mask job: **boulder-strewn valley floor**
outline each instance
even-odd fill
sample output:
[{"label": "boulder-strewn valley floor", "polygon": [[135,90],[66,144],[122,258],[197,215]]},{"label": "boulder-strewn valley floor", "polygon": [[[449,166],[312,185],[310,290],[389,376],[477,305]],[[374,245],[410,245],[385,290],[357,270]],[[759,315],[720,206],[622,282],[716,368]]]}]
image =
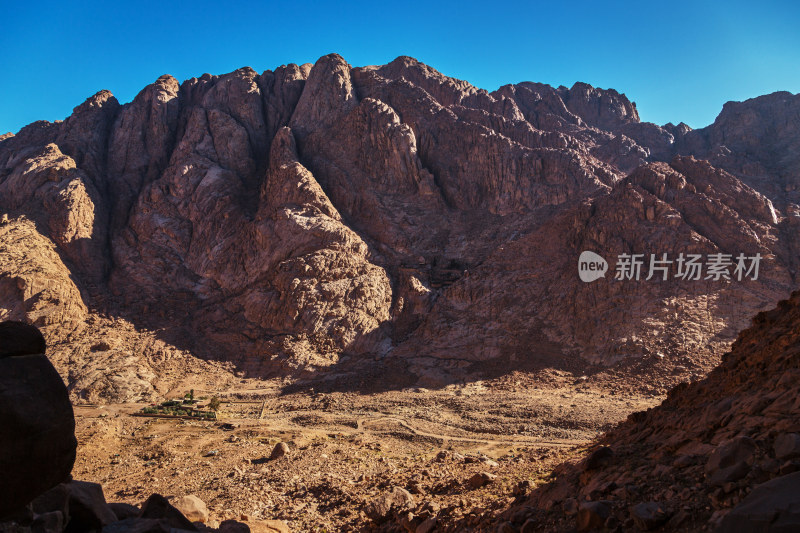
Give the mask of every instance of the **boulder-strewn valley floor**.
[{"label": "boulder-strewn valley floor", "polygon": [[[371,394],[306,392],[276,396],[274,391],[244,389],[221,408],[226,420],[222,423],[129,417],[139,405],[77,406],[79,452],[74,477],[102,482],[108,499],[138,504],[153,492],[174,496],[196,494],[209,504],[216,522],[226,519],[285,519],[298,531],[337,531],[355,529],[369,520],[363,512],[372,501],[396,487],[411,491],[419,506],[430,504],[430,517],[445,509],[439,523],[455,531],[458,520],[501,508],[513,501],[519,483],[541,483],[560,459],[582,447],[600,431],[625,418],[628,413],[654,405],[656,398],[641,398],[626,391],[605,397],[598,388],[563,375],[512,375],[507,378],[432,391],[420,388]],[[484,488],[472,488],[468,482],[473,475],[485,472],[498,477]],[[268,460],[276,443],[287,442],[290,452],[284,458]],[[428,517],[417,513],[414,528]]]},{"label": "boulder-strewn valley floor", "polygon": [[[0,137],[0,319],[34,323],[46,337],[47,355],[65,382],[75,410],[78,451],[73,477],[102,484],[107,500],[139,505],[155,492],[173,499],[195,494],[209,506],[204,527],[240,527],[226,519],[248,524],[252,531],[429,531],[708,530],[758,522],[756,511],[739,505],[773,478],[796,488],[800,460],[800,406],[797,402],[798,295],[793,296],[800,265],[800,97],[783,91],[727,105],[707,128],[644,123],[626,95],[577,83],[570,88],[525,82],[486,92],[404,56],[382,66],[354,67],[334,53],[310,65],[286,65],[260,74],[249,68],[179,82],[165,74],[123,106],[106,90],[86,99],[64,122],[39,122]],[[688,279],[648,277],[650,255],[761,256],[758,276]],[[149,405],[189,393],[222,401],[216,421],[133,416]],[[586,284],[577,276],[578,256],[592,250],[610,262],[605,278]],[[614,279],[620,254],[645,254],[641,279]],[[796,520],[790,512],[767,521]]]}]

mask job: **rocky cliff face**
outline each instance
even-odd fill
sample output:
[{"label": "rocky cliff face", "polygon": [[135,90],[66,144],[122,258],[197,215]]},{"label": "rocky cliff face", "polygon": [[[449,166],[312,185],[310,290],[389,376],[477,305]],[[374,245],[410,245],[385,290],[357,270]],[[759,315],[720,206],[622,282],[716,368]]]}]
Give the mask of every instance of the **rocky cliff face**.
[{"label": "rocky cliff face", "polygon": [[[182,82],[164,75],[123,106],[106,90],[91,97],[63,122],[38,122],[0,140],[0,209],[9,219],[0,230],[0,248],[7,256],[0,267],[0,319],[24,319],[41,326],[75,392],[120,399],[152,394],[154,337],[169,351],[231,362],[248,375],[266,376],[345,372],[354,361],[391,365],[432,386],[495,369],[596,364],[659,365],[675,375],[699,374],[713,363],[753,312],[771,305],[796,285],[800,212],[797,195],[798,97],[784,92],[726,106],[714,124],[702,130],[641,123],[635,105],[624,95],[578,83],[570,89],[525,82],[488,92],[443,75],[413,59],[402,56],[386,66],[353,68],[335,54],[307,66],[289,65],[259,74],[248,67],[223,76],[206,75]],[[614,259],[622,253],[762,254],[759,280],[613,281]],[[101,357],[89,349],[107,321],[120,320],[139,332]],[[606,279],[584,285],[576,273],[580,251],[595,250],[612,263]],[[136,374],[137,387],[120,387],[98,377],[98,365],[122,358]],[[95,371],[75,369],[76,360]]]}]

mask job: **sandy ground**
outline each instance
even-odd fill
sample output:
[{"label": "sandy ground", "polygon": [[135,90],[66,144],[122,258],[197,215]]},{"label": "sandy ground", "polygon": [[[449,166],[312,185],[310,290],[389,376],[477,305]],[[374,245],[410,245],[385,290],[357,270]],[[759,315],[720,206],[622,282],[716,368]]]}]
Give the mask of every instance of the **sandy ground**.
[{"label": "sandy ground", "polygon": [[[405,489],[440,517],[437,531],[461,528],[473,517],[503,509],[532,486],[544,482],[555,465],[578,454],[597,435],[632,412],[649,408],[661,400],[657,395],[615,391],[556,371],[546,376],[515,373],[499,379],[445,387],[439,390],[411,389],[370,393],[343,392],[321,393],[309,389],[286,393],[274,382],[244,382],[239,388],[222,391],[195,391],[197,396],[216,394],[223,398],[219,422],[131,417],[143,404],[75,405],[79,453],[73,477],[103,484],[107,500],[139,504],[155,491],[171,498],[193,493],[209,504],[211,526],[225,519],[282,519],[295,531],[358,531],[373,527],[362,510],[372,500],[396,486]],[[465,482],[477,472],[487,472],[497,476],[490,484],[474,490]],[[288,443],[290,454],[270,461],[271,450],[279,442]]]}]

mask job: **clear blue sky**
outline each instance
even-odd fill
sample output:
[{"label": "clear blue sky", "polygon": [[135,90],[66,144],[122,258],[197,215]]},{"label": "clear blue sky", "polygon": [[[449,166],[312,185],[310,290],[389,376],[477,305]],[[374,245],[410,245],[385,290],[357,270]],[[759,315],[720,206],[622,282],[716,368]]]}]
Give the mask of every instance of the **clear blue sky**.
[{"label": "clear blue sky", "polygon": [[283,64],[312,62],[331,51],[339,53],[354,66],[385,63],[400,55],[410,55],[445,73],[491,91],[506,83],[534,81],[571,86],[576,80],[621,91],[637,103],[642,120],[660,123],[683,121],[696,128],[711,123],[726,100],[740,100],[781,89],[800,93],[800,3],[789,1],[652,1],[622,2],[574,0],[559,6],[557,2],[393,2],[386,6],[363,2],[321,2],[243,3],[228,8],[223,2],[98,2],[44,2],[7,2],[0,15],[0,132],[13,131],[37,119],[56,120],[69,116],[72,108],[100,89],[110,89],[122,103],[130,101],[139,90],[165,72],[182,80],[208,72],[218,75],[248,65],[260,72]]}]

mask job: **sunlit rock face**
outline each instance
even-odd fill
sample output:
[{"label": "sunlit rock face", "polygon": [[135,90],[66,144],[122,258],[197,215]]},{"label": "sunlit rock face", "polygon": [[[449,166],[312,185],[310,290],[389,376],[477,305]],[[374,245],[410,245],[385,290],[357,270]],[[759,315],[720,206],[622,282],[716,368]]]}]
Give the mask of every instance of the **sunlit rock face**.
[{"label": "sunlit rock face", "polygon": [[[123,106],[106,90],[93,95],[64,122],[34,124],[0,140],[0,210],[8,216],[0,231],[0,318],[34,321],[57,346],[54,361],[76,394],[121,398],[148,397],[161,371],[153,365],[184,352],[233,363],[248,375],[293,377],[339,371],[344,360],[389,365],[407,378],[434,385],[491,372],[534,367],[582,368],[588,363],[664,365],[676,370],[665,383],[710,367],[754,312],[769,307],[796,285],[798,251],[800,135],[797,130],[798,97],[784,92],[726,105],[716,122],[704,130],[641,123],[635,105],[624,94],[579,83],[568,89],[527,82],[488,92],[444,75],[406,56],[385,65],[355,68],[334,53],[310,65],[290,65],[260,74],[249,68],[182,82],[164,75]],[[718,254],[762,256],[758,279],[685,279],[646,279],[651,254]],[[578,278],[577,259],[584,249],[598,253],[610,263],[606,276],[586,284]],[[622,254],[644,254],[646,262],[641,280],[615,280],[617,258]],[[90,350],[100,332],[115,329],[99,319],[122,321],[110,351]],[[101,372],[110,365],[122,374],[112,379]]]}]

